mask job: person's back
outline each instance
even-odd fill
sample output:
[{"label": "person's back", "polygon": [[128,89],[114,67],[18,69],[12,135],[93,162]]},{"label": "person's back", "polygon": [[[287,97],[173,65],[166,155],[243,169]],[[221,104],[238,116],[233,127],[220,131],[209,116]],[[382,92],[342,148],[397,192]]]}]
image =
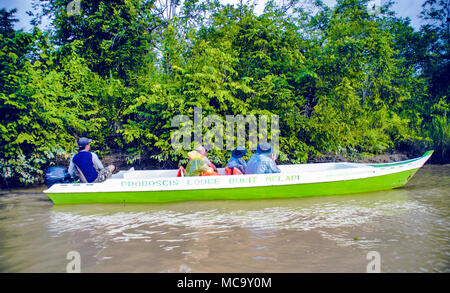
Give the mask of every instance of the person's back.
[{"label": "person's back", "polygon": [[68,172],[71,176],[78,171],[78,174],[82,182],[88,183],[97,182],[102,182],[111,177],[112,173],[115,169],[115,165],[110,165],[105,168],[95,153],[90,152],[90,144],[92,140],[84,137],[83,137],[78,140],[79,152],[72,157],[68,170]]},{"label": "person's back", "polygon": [[[86,179],[88,183],[94,182],[97,177],[98,177],[98,173],[95,167],[93,162],[96,161],[94,157],[94,161],[92,156],[96,156],[95,154],[90,152],[91,151],[79,151],[72,159],[73,163],[78,167],[83,174]],[[103,170],[103,166],[98,166],[96,167]]]},{"label": "person's back", "polygon": [[237,168],[238,169],[243,173],[245,173],[247,165],[247,164],[243,158],[247,151],[245,148],[239,146],[232,152],[232,156],[227,163],[226,167],[232,170],[233,168]]},{"label": "person's back", "polygon": [[206,164],[204,160],[202,155],[198,152],[197,151],[193,151],[188,153],[190,159],[189,162],[186,167],[186,176],[201,176],[202,171],[204,173],[210,174],[214,173],[214,170]]},{"label": "person's back", "polygon": [[207,152],[205,148],[202,146],[200,146],[195,149],[196,153],[197,152],[202,156],[205,163],[215,171],[217,171],[217,169],[215,165],[209,160],[207,156]]},{"label": "person's back", "polygon": [[247,166],[247,164],[244,159],[240,158],[236,158],[232,157],[232,159],[231,157],[227,163],[227,167],[231,169],[236,168],[240,169],[244,173]]},{"label": "person's back", "polygon": [[246,174],[259,174],[276,173],[280,173],[281,171],[276,165],[272,157],[272,149],[269,144],[265,143],[265,144],[258,145],[257,153],[252,156],[247,163]]}]

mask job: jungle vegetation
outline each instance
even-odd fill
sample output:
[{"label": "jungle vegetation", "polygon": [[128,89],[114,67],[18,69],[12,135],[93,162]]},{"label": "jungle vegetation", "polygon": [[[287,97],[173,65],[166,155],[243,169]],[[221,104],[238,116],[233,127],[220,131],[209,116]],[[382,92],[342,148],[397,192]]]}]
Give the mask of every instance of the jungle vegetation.
[{"label": "jungle vegetation", "polygon": [[[56,163],[57,158],[69,158],[76,150],[76,139],[85,136],[95,139],[94,148],[100,156],[115,152],[124,154],[128,164],[147,162],[162,167],[175,167],[186,158],[186,150],[175,150],[171,145],[171,119],[178,114],[193,115],[194,107],[201,107],[204,115],[279,115],[280,163],[304,163],[326,154],[338,154],[351,160],[396,151],[420,155],[426,150],[435,149],[433,160],[443,163],[450,162],[449,28],[446,0],[425,0],[421,17],[425,23],[418,30],[412,27],[409,19],[400,17],[392,11],[392,2],[380,7],[371,7],[368,0],[337,0],[336,6],[329,7],[319,0],[306,2],[300,0],[284,1],[282,5],[275,1],[268,1],[263,12],[257,13],[252,4],[225,5],[216,0],[101,0],[79,1],[79,13],[67,10],[70,0],[34,0],[33,31],[14,30],[16,10],[0,10],[0,180],[2,185],[32,184],[39,181],[46,167]],[[210,153],[211,162],[224,165],[230,151],[213,149]],[[43,32],[38,26],[44,17],[50,19],[51,28]]]}]

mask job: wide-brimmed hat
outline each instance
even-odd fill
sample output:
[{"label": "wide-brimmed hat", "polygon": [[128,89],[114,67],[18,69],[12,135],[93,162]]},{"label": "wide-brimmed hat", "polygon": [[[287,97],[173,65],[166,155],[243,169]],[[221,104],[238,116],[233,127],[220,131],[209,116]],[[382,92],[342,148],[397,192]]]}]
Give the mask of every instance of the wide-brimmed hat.
[{"label": "wide-brimmed hat", "polygon": [[232,152],[232,157],[239,158],[243,157],[246,154],[247,150],[243,147],[239,146],[235,148]]},{"label": "wide-brimmed hat", "polygon": [[92,139],[91,139],[85,137],[81,137],[78,141],[78,143],[79,149],[83,149],[92,142]]},{"label": "wide-brimmed hat", "polygon": [[267,142],[265,143],[258,144],[257,149],[257,153],[262,154],[271,154],[273,151],[272,146],[268,143]]}]

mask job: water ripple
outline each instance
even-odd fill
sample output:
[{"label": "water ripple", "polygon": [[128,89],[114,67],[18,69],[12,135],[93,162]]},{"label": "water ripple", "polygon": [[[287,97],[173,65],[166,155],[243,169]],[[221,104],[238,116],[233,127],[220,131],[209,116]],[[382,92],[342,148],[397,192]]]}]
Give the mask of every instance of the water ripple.
[{"label": "water ripple", "polygon": [[155,235],[162,235],[170,227],[174,229],[178,227],[194,229],[193,233],[183,233],[180,237],[197,236],[195,231],[205,229],[210,234],[225,234],[231,232],[237,227],[265,231],[272,229],[279,230],[289,229],[290,230],[305,231],[326,228],[337,228],[347,226],[354,226],[363,224],[382,216],[400,214],[408,211],[423,210],[429,208],[417,201],[407,201],[389,202],[377,201],[363,205],[350,202],[346,204],[340,203],[319,204],[306,207],[270,207],[253,210],[239,210],[211,209],[199,211],[189,211],[183,212],[168,210],[133,212],[120,212],[109,214],[98,213],[89,215],[78,214],[73,212],[52,212],[49,224],[49,230],[57,235],[62,233],[80,231],[100,231],[106,235],[112,236],[114,241],[128,241],[132,239],[150,239]]}]

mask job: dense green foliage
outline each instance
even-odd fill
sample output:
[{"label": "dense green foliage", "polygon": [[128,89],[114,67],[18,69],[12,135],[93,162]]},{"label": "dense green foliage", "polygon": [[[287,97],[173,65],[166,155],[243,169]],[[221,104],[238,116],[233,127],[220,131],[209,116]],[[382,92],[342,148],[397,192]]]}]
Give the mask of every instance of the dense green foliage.
[{"label": "dense green foliage", "polygon": [[[391,12],[389,4],[373,12],[364,0],[339,0],[333,9],[316,0],[311,8],[291,0],[287,8],[269,1],[262,15],[256,15],[251,5],[224,6],[215,1],[147,1],[143,0],[81,1],[80,14],[67,14],[68,0],[47,0],[36,2],[42,14],[36,15],[33,23],[37,24],[42,16],[49,16],[53,25],[50,32],[41,32],[37,27],[30,33],[14,30],[14,11],[0,10],[0,134],[0,176],[2,184],[35,183],[49,164],[55,163],[55,156],[68,157],[75,149],[76,138],[83,136],[94,138],[96,150],[126,152],[128,164],[143,161],[157,163],[164,167],[174,167],[186,160],[186,150],[176,150],[171,146],[172,120],[179,113],[193,118],[194,107],[201,107],[203,116],[215,114],[225,120],[226,115],[279,115],[280,161],[300,163],[330,152],[353,159],[396,150],[419,154],[425,150],[435,148],[437,160],[448,163],[450,156],[449,103],[449,33],[444,0],[426,0],[421,17],[431,20],[417,32],[411,27],[408,19],[400,18]],[[229,151],[212,149],[210,159],[217,164],[224,164]]]}]

